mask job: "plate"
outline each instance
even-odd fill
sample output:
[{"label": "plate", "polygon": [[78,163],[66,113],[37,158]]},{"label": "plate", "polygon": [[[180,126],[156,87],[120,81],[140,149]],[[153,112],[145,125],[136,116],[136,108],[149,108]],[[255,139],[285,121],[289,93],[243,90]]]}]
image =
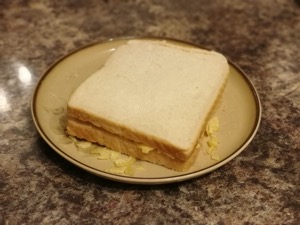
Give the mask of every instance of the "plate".
[{"label": "plate", "polygon": [[93,174],[109,179],[122,182],[138,184],[160,184],[177,182],[197,177],[213,171],[227,163],[240,154],[249,144],[257,132],[260,123],[261,115],[261,107],[258,95],[254,87],[243,71],[233,63],[229,61],[230,67],[230,73],[226,87],[214,114],[219,119],[220,125],[220,129],[216,135],[219,141],[218,149],[214,151],[214,155],[220,158],[218,160],[210,154],[208,154],[207,145],[203,143],[203,149],[201,150],[195,163],[189,171],[185,172],[178,172],[156,165],[147,162],[137,161],[134,164],[134,174],[128,175],[111,172],[114,165],[111,159],[100,159],[95,155],[78,148],[65,133],[66,108],[69,97],[79,84],[101,67],[112,52],[120,46],[132,39],[148,39],[163,40],[177,45],[181,45],[199,48],[199,46],[178,40],[162,38],[126,38],[122,39],[112,39],[99,43],[92,44],[79,49],[63,57],[48,69],[38,82],[34,92],[31,107],[33,120],[39,133],[46,142],[60,155],[75,165]]}]

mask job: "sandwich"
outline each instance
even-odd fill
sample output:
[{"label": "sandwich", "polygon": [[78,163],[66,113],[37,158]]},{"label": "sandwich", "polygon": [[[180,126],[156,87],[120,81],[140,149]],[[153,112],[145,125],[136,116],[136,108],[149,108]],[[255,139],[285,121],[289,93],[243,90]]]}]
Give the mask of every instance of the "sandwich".
[{"label": "sandwich", "polygon": [[225,86],[229,71],[228,63],[225,57],[219,53],[190,46],[178,45],[163,41],[145,40],[131,40],[116,49],[109,57],[101,68],[82,82],[72,94],[67,104],[67,133],[72,136],[102,145],[108,148],[142,160],[157,164],[178,171],[186,171],[193,165],[200,149],[198,144],[204,132],[206,123]]}]

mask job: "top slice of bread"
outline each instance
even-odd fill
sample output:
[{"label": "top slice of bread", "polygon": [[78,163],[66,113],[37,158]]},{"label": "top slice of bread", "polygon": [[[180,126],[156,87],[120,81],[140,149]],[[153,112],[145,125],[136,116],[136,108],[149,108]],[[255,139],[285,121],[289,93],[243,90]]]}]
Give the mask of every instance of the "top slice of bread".
[{"label": "top slice of bread", "polygon": [[68,102],[68,116],[78,119],[84,122],[89,122],[110,132],[129,139],[158,149],[179,159],[185,160],[191,155],[197,143],[209,114],[226,80],[229,68],[226,58],[221,54],[192,47],[185,47],[158,41],[133,40],[117,48],[108,59],[103,67],[88,78],[75,90]]}]

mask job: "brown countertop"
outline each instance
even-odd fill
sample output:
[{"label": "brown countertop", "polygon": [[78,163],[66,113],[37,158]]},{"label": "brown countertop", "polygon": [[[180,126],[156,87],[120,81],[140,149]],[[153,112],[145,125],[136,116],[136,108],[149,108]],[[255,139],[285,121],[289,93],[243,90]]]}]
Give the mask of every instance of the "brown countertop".
[{"label": "brown countertop", "polygon": [[[86,0],[39,1],[35,0],[5,0],[0,2],[0,201],[0,224],[300,224],[300,180],[300,62],[300,7],[297,1],[287,0],[274,1],[270,0],[260,1],[223,0],[208,1],[202,0],[124,1],[108,0],[104,1]],[[75,49],[89,43],[123,36],[156,36],[176,38],[213,48],[223,53],[240,66],[248,75],[259,93],[263,110],[261,126],[256,136],[249,146],[236,158],[221,168],[205,176],[179,183],[163,185],[143,186],[113,182],[90,174],[78,168],[62,158],[48,146],[35,129],[30,112],[30,102],[35,85],[46,69],[58,58]],[[27,68],[31,75],[30,79],[22,79],[18,74],[20,67]]]}]

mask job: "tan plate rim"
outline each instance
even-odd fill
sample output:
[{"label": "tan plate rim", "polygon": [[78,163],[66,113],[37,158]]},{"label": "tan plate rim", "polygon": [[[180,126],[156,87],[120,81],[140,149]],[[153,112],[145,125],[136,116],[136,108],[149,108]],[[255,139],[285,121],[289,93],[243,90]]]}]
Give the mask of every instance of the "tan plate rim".
[{"label": "tan plate rim", "polygon": [[260,100],[257,91],[248,77],[245,72],[229,59],[227,59],[230,65],[236,69],[248,85],[253,95],[255,101],[256,107],[256,118],[254,126],[252,131],[248,137],[240,147],[229,156],[221,161],[212,166],[208,167],[203,170],[182,174],[176,176],[155,178],[133,177],[122,175],[113,174],[93,168],[78,161],[67,154],[58,147],[50,140],[44,132],[37,118],[36,105],[36,100],[41,84],[53,68],[65,59],[74,54],[84,49],[97,45],[120,40],[141,39],[148,39],[161,40],[172,41],[193,46],[197,48],[208,49],[203,46],[188,42],[172,38],[160,37],[125,37],[123,38],[117,38],[100,41],[86,45],[75,50],[65,55],[52,64],[43,74],[38,81],[34,90],[33,95],[31,101],[31,114],[35,125],[37,130],[46,143],[54,150],[60,155],[68,161],[81,168],[89,172],[98,176],[112,180],[126,183],[139,184],[162,184],[178,182],[198,177],[211,172],[226,164],[240,154],[249,144],[252,140],[256,134],[260,125],[262,109]]}]

